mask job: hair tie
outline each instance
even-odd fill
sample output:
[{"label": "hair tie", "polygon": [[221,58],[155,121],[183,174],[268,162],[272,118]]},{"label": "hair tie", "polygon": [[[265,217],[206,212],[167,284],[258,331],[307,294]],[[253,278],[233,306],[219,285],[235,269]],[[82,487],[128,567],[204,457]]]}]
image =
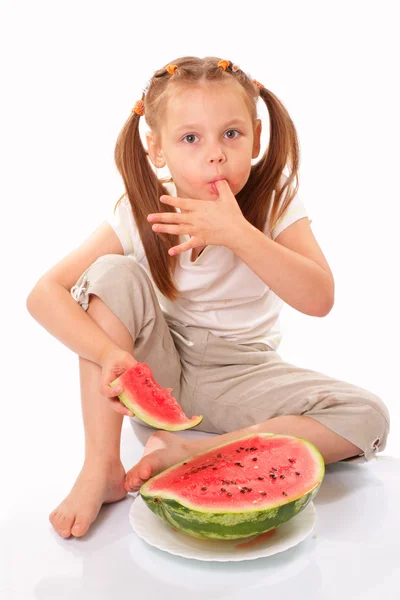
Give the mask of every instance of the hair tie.
[{"label": "hair tie", "polygon": [[178,65],[174,64],[169,64],[166,68],[167,72],[172,76],[178,67]]},{"label": "hair tie", "polygon": [[217,66],[222,68],[225,72],[226,71],[230,64],[230,61],[226,60],[220,60]]},{"label": "hair tie", "polygon": [[257,79],[253,79],[253,83],[258,87],[261,89],[265,88],[264,87],[264,85],[256,80]]},{"label": "hair tie", "polygon": [[136,102],[131,112],[133,112],[141,116],[145,114],[144,101],[142,100],[140,100]]}]

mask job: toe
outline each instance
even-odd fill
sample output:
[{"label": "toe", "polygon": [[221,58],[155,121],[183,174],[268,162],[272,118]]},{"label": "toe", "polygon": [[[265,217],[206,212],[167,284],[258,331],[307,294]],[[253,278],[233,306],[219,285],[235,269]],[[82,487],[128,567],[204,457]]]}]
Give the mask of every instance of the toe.
[{"label": "toe", "polygon": [[82,536],[88,531],[90,524],[88,520],[82,517],[77,517],[71,531],[72,535],[76,537],[80,537]]},{"label": "toe", "polygon": [[53,518],[52,522],[53,526],[59,535],[65,538],[71,536],[71,527],[74,519],[70,516],[61,513],[57,513],[55,517]]},{"label": "toe", "polygon": [[151,477],[157,474],[161,469],[161,462],[156,450],[142,458],[140,462],[127,472],[124,486],[127,491],[136,491]]}]

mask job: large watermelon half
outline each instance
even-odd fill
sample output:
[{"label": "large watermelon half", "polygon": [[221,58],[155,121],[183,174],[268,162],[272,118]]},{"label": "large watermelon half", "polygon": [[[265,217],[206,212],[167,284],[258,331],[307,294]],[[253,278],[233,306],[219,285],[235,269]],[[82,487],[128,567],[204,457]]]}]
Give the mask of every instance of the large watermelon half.
[{"label": "large watermelon half", "polygon": [[259,433],[245,436],[193,456],[149,479],[140,489],[140,495],[150,509],[172,527],[193,537],[211,539],[234,539],[257,535],[275,528],[291,519],[307,506],[317,493],[325,473],[324,459],[315,446],[307,440],[287,435],[276,435],[269,433]]},{"label": "large watermelon half", "polygon": [[109,385],[115,388],[119,383],[124,391],[117,396],[123,404],[144,422],[156,428],[173,431],[184,430],[194,427],[202,421],[203,416],[194,416],[190,419],[185,415],[181,407],[171,394],[172,388],[162,388],[155,380],[149,366],[142,362],[137,362],[134,366],[127,370]]}]

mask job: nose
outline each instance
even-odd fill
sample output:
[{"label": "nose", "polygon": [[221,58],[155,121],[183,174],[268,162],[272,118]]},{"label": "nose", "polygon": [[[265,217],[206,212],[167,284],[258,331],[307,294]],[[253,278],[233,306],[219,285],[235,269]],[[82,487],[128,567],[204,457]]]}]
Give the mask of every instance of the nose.
[{"label": "nose", "polygon": [[208,153],[208,161],[212,164],[220,164],[224,162],[225,162],[226,158],[224,153],[221,147],[217,145],[210,148],[210,149]]}]

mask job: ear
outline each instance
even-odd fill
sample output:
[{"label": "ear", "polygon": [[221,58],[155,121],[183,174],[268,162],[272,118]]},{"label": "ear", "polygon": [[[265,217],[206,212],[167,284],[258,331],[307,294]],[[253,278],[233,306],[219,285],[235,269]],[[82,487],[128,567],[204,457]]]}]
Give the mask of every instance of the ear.
[{"label": "ear", "polygon": [[260,152],[261,146],[261,141],[262,121],[259,119],[257,119],[255,128],[254,133],[254,140],[253,145],[252,158],[257,158]]},{"label": "ear", "polygon": [[146,138],[147,146],[149,157],[153,165],[157,168],[163,168],[166,164],[165,158],[161,148],[157,142],[156,138],[150,130],[146,134]]}]

